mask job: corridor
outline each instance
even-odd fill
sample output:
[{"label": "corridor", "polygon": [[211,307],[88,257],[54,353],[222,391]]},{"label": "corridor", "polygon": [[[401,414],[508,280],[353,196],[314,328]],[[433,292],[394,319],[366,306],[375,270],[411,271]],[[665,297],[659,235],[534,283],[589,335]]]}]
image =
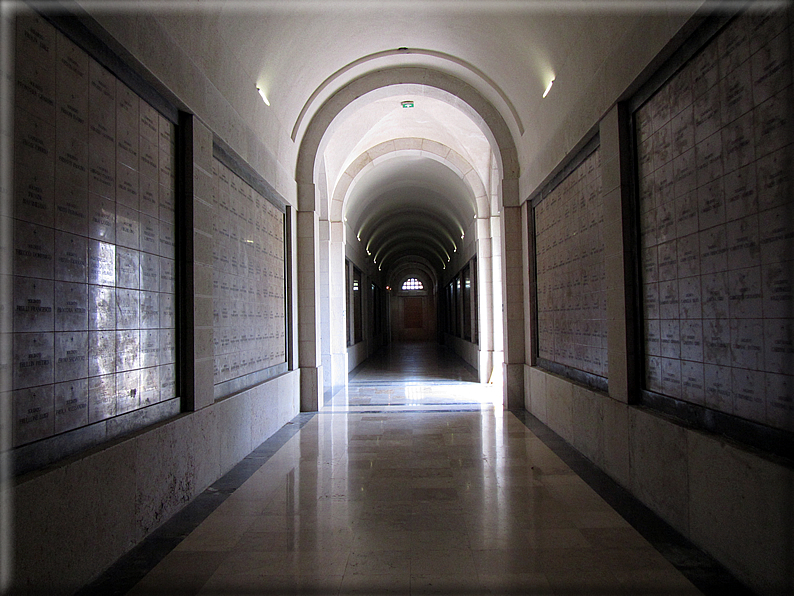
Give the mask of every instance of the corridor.
[{"label": "corridor", "polygon": [[[348,389],[338,394],[308,421],[136,585],[128,595],[169,594],[603,594],[700,594],[684,577],[513,414],[493,404],[494,387],[474,383],[464,363],[433,344],[397,345],[366,362],[351,378]],[[107,594],[125,575],[118,564],[94,589]]]}]

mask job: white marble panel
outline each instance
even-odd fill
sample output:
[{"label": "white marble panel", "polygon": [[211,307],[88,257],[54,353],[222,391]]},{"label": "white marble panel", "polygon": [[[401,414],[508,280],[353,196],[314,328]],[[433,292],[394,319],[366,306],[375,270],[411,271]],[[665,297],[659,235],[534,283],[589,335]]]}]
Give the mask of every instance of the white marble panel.
[{"label": "white marble panel", "polygon": [[88,236],[93,239],[100,240],[109,243],[115,243],[116,237],[116,201],[93,193],[89,193],[88,198]]},{"label": "white marble panel", "polygon": [[13,276],[13,333],[50,332],[54,329],[54,305],[53,284],[51,280]]},{"label": "white marble panel", "polygon": [[53,380],[53,370],[54,336],[52,332],[43,333],[15,333],[13,337],[12,378],[13,387],[18,389],[28,387],[51,384]]},{"label": "white marble panel", "polygon": [[54,433],[59,434],[88,424],[88,379],[78,379],[72,381],[55,384],[53,388],[54,398]]},{"label": "white marble panel", "polygon": [[79,331],[88,329],[88,293],[89,285],[78,283],[54,282],[55,331]]},{"label": "white marble panel", "polygon": [[15,218],[49,227],[53,225],[54,179],[54,164],[50,161],[47,168],[34,167],[23,161],[19,161],[15,164],[14,173],[14,195],[13,214]]},{"label": "white marble panel", "polygon": [[51,385],[13,391],[12,396],[12,442],[15,447],[51,436],[54,431],[54,410],[53,389]]},{"label": "white marble panel", "polygon": [[55,333],[54,348],[54,382],[60,382],[86,378],[88,374],[88,331],[64,332]]},{"label": "white marble panel", "polygon": [[117,411],[116,404],[116,374],[107,374],[102,376],[90,377],[88,390],[89,396],[89,405],[88,407],[90,423],[96,422],[110,418],[116,415]]},{"label": "white marble panel", "polygon": [[15,275],[53,280],[54,233],[51,228],[20,221],[14,221],[14,238],[13,271]]},{"label": "white marble panel", "polygon": [[54,231],[54,280],[86,283],[88,267],[88,239],[83,236],[79,236],[59,231]]}]

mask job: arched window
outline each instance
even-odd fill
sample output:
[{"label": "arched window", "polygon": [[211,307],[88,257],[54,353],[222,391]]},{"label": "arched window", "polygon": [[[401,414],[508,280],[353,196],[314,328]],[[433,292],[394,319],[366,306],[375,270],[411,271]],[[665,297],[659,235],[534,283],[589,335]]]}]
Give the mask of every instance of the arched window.
[{"label": "arched window", "polygon": [[422,290],[424,289],[423,285],[421,281],[415,278],[407,278],[402,285],[401,290],[405,291],[416,290]]}]

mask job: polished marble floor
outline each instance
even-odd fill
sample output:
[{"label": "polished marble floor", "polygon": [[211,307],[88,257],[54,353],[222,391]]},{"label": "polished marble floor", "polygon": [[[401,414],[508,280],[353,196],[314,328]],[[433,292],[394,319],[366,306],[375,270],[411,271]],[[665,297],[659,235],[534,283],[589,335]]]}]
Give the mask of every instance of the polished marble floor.
[{"label": "polished marble floor", "polygon": [[352,376],[347,389],[334,396],[273,452],[262,465],[151,569],[128,593],[132,595],[159,594],[363,594],[700,594],[692,584],[515,415],[502,409],[497,390],[474,382],[473,375],[460,361],[431,345],[400,345],[370,361]]}]

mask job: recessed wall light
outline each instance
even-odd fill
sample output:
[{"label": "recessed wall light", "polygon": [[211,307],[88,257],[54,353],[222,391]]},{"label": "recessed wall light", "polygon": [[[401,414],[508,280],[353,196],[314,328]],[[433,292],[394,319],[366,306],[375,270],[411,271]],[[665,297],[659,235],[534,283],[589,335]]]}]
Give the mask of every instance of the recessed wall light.
[{"label": "recessed wall light", "polygon": [[542,96],[544,98],[548,95],[550,91],[555,80],[555,77],[552,77],[549,82]]},{"label": "recessed wall light", "polygon": [[264,102],[267,106],[270,106],[270,103],[267,97],[265,92],[261,87],[257,86],[257,90],[260,96]]}]

